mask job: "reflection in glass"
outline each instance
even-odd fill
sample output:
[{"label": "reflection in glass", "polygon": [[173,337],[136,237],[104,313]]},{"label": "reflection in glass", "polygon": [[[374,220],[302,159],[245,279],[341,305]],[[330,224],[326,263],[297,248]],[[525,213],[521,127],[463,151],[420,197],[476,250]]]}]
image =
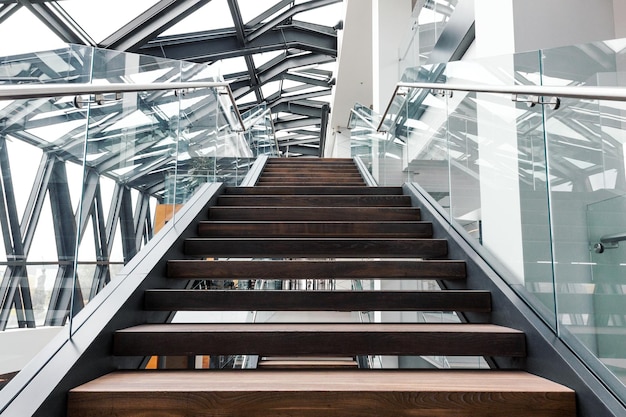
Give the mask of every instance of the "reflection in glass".
[{"label": "reflection in glass", "polygon": [[[0,329],[16,327],[60,326],[92,299],[151,238],[200,185],[207,182],[222,181],[235,185],[242,180],[257,155],[277,153],[267,109],[252,109],[246,124],[248,131],[241,131],[240,118],[226,89],[209,88],[181,91],[173,90],[10,101],[0,101],[0,160],[7,223],[3,223],[2,288],[7,291],[0,307]],[[1,82],[7,84],[69,82],[102,84],[121,83],[158,83],[188,81],[218,81],[206,66],[113,51],[71,46],[59,50],[2,58],[0,65]],[[25,159],[34,163],[22,164]]]},{"label": "reflection in glass", "polygon": [[[621,398],[626,398],[626,358],[624,284],[626,257],[621,246],[626,247],[625,213],[626,209],[626,105],[620,101],[562,98],[559,109],[511,100],[511,96],[481,93],[457,92],[442,95],[435,91],[400,89],[395,96],[382,129],[390,135],[378,144],[380,159],[371,169],[381,185],[400,185],[405,177],[416,183],[438,203],[438,208],[481,254],[578,355],[589,358],[588,363]],[[614,40],[485,59],[408,68],[402,78],[406,81],[496,85],[597,86],[623,86],[626,81],[626,40]],[[355,149],[361,142],[355,136]]]}]

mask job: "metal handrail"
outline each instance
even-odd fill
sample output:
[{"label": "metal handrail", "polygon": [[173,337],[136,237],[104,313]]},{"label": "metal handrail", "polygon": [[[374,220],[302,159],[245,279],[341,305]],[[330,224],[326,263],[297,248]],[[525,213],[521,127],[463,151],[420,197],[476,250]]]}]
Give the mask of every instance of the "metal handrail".
[{"label": "metal handrail", "polygon": [[80,83],[38,84],[0,85],[0,100],[12,100],[54,97],[89,94],[125,93],[130,92],[153,91],[180,90],[207,88],[223,88],[227,94],[233,106],[234,111],[242,130],[245,131],[245,126],[229,84],[226,82],[175,82],[171,83],[130,84],[122,83],[114,83],[101,85]]},{"label": "metal handrail", "polygon": [[412,82],[398,82],[383,114],[377,129],[380,132],[396,97],[399,93],[401,89],[428,89],[440,91],[461,91],[506,94],[545,97],[557,97],[601,100],[622,101],[626,101],[626,87],[620,87],[570,86],[550,86],[504,85],[500,86],[488,85],[465,84],[428,83]]}]

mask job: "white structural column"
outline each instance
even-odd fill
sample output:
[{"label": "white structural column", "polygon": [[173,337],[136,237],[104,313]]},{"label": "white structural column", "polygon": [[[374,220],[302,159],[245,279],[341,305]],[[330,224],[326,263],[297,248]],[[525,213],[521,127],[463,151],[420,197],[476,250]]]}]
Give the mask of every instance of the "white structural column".
[{"label": "white structural column", "polygon": [[383,113],[397,83],[400,79],[400,46],[403,42],[404,38],[410,36],[410,29],[412,6],[411,0],[373,0],[372,27],[373,45],[373,108],[379,115]]},{"label": "white structural column", "polygon": [[325,156],[330,157],[350,157],[350,133],[347,126],[350,115],[350,111],[357,102],[368,107],[372,102],[372,0],[345,0],[344,30],[340,32],[336,80],[336,85],[332,102],[330,119]]},{"label": "white structural column", "polygon": [[626,19],[626,0],[596,0],[592,2],[585,0],[481,0],[475,2],[476,32],[476,55],[481,56],[490,56],[572,45],[626,36],[626,30],[623,26]]},{"label": "white structural column", "polygon": [[[516,116],[515,105],[508,96],[500,96],[489,94],[477,94],[477,129],[479,160],[480,206],[482,225],[482,237],[483,245],[496,255],[513,274],[519,282],[523,281],[523,258],[519,181],[518,176]],[[512,74],[514,68],[513,57],[509,55],[515,52],[514,0],[481,0],[475,2],[476,39],[475,44],[475,53],[480,56],[504,55],[496,63],[503,73]],[[498,109],[498,114],[494,114],[492,109]],[[494,82],[498,78],[494,76],[490,81]],[[451,195],[452,202],[454,206],[454,195]]]},{"label": "white structural column", "polygon": [[[515,103],[508,96],[477,93],[477,124],[479,160],[480,204],[482,223],[482,244],[501,261],[512,273],[518,284],[523,284],[524,266],[519,176],[518,141]],[[509,69],[513,69],[513,58],[511,64]],[[454,206],[454,192],[451,197]]]}]

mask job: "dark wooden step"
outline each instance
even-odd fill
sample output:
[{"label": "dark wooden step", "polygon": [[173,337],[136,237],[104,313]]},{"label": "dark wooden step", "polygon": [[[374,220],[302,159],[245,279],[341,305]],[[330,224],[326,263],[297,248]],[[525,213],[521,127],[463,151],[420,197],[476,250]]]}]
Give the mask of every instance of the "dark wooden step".
[{"label": "dark wooden step", "polygon": [[284,176],[293,175],[297,176],[304,175],[354,175],[360,177],[362,176],[356,167],[339,167],[317,168],[311,168],[271,167],[266,167],[261,174],[263,176]]},{"label": "dark wooden step", "polygon": [[359,179],[363,179],[361,175],[356,169],[338,169],[333,168],[326,170],[298,170],[286,169],[278,171],[263,171],[260,178],[282,178],[286,176],[290,177],[305,178],[315,178],[324,177],[333,178],[339,176],[344,177],[350,177]]},{"label": "dark wooden step", "polygon": [[334,186],[286,186],[281,186],[269,187],[265,186],[245,187],[227,187],[223,190],[225,195],[345,195],[349,194],[372,195],[402,195],[402,187],[370,187],[364,186],[358,187],[348,186],[350,187]]},{"label": "dark wooden step", "polygon": [[184,252],[190,256],[213,257],[254,257],[261,258],[288,257],[308,257],[312,258],[353,257],[360,258],[371,257],[394,258],[439,258],[447,255],[447,241],[443,239],[395,239],[331,238],[327,239],[299,238],[187,238],[184,244]]},{"label": "dark wooden step", "polygon": [[490,292],[486,291],[258,291],[233,290],[229,291],[217,290],[163,290],[146,290],[144,300],[145,310],[184,311],[462,311],[489,312],[491,308]]},{"label": "dark wooden step", "polygon": [[430,370],[301,370],[185,371],[118,371],[70,390],[68,401],[68,417],[108,417],[114,415],[120,417],[171,416],[269,417],[282,416],[315,417],[450,417],[470,416],[491,417],[576,417],[576,400],[574,391],[553,382],[521,371],[461,370],[434,371]]},{"label": "dark wooden step", "polygon": [[335,369],[358,368],[358,363],[354,358],[310,357],[263,357],[258,360],[257,369]]},{"label": "dark wooden step", "polygon": [[353,160],[333,161],[327,160],[325,161],[306,161],[302,162],[290,161],[269,161],[265,164],[264,168],[291,167],[298,167],[302,166],[319,168],[318,167],[336,166],[355,167],[357,166]]},{"label": "dark wooden step", "polygon": [[269,260],[251,261],[170,260],[167,264],[167,273],[169,278],[184,279],[300,279],[424,279],[453,280],[466,279],[466,267],[464,261],[442,260],[369,260],[349,261],[345,260],[329,261],[304,260],[292,261],[275,261]]},{"label": "dark wooden step", "polygon": [[322,181],[309,182],[295,181],[286,181],[264,181],[256,184],[257,186],[266,187],[290,186],[303,187],[311,186],[312,187],[331,187],[335,186],[354,187],[364,187],[365,185],[364,181],[354,182],[346,182]]},{"label": "dark wooden step", "polygon": [[316,176],[308,178],[305,178],[290,176],[264,178],[262,175],[257,181],[257,185],[261,185],[269,183],[292,183],[305,185],[319,183],[324,183],[340,185],[348,183],[353,184],[365,184],[361,178],[329,176],[330,177]]},{"label": "dark wooden step", "polygon": [[411,200],[409,196],[388,196],[366,195],[324,195],[326,196],[314,195],[284,196],[278,195],[260,195],[256,196],[240,195],[225,195],[219,197],[217,205],[222,206],[264,206],[268,207],[273,206],[300,207],[411,207]]},{"label": "dark wooden step", "polygon": [[309,208],[301,207],[226,207],[214,206],[209,209],[209,220],[241,220],[264,221],[268,220],[277,221],[398,221],[420,221],[420,208],[406,207],[334,207],[318,207],[313,210]]},{"label": "dark wooden step", "polygon": [[520,357],[525,355],[525,336],[523,332],[489,324],[352,324],[268,323],[260,324],[236,323],[220,323],[216,324],[147,324],[116,331],[114,335],[113,354],[121,356],[178,355],[210,355],[253,354],[273,356],[292,355],[299,356],[314,355],[349,356],[370,354],[395,355],[503,356]]},{"label": "dark wooden step", "polygon": [[432,223],[428,222],[318,222],[272,221],[260,222],[240,221],[236,222],[216,221],[200,221],[198,225],[198,234],[202,237],[395,237],[399,238],[416,237],[423,238],[432,237]]},{"label": "dark wooden step", "polygon": [[271,158],[267,160],[267,165],[293,165],[297,166],[310,165],[318,166],[323,165],[354,165],[354,160],[351,158],[308,158],[310,159],[303,158],[299,158],[296,160],[288,158]]}]

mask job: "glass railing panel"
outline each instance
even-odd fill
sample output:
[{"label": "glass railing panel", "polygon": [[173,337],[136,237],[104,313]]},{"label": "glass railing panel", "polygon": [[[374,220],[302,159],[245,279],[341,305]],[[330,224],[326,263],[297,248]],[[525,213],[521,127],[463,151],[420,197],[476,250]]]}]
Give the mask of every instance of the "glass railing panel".
[{"label": "glass railing panel", "polygon": [[0,84],[22,84],[35,83],[39,84],[60,82],[65,83],[84,83],[89,82],[93,49],[88,47],[77,45],[70,45],[65,48],[55,50],[9,56],[0,57]]},{"label": "glass railing panel", "polygon": [[[620,247],[620,233],[626,232],[624,198],[626,194],[625,144],[626,106],[623,102],[562,98],[559,108],[539,104],[529,106],[530,97],[478,93],[456,92],[451,96],[437,97],[436,91],[406,93],[400,89],[391,106],[391,116],[383,128],[392,134],[380,147],[378,166],[395,166],[395,175],[384,173],[383,178],[408,176],[440,203],[440,213],[448,214],[453,224],[480,253],[589,366],[622,398],[626,398],[624,383],[626,366],[622,278],[626,261]],[[626,40],[614,40],[475,61],[449,63],[445,67],[409,69],[403,78],[414,81],[456,84],[575,86],[625,86]],[[440,180],[434,187],[424,168],[438,160],[440,176],[432,166],[429,175]],[[436,118],[435,97],[446,104]],[[403,152],[406,159],[398,165],[397,161]],[[598,246],[604,237],[606,250]],[[413,105],[418,111],[406,110]]]},{"label": "glass railing panel", "polygon": [[567,326],[570,333],[574,334],[591,351],[602,361],[607,368],[617,376],[622,383],[626,383],[626,355],[623,349],[626,338],[623,331],[623,323],[619,320],[626,315],[626,306],[624,302],[624,287],[622,278],[626,275],[626,203],[626,196],[622,195],[587,205],[586,219],[590,246],[590,259],[589,266],[592,283],[588,284],[585,292],[574,294],[559,293],[559,305],[564,324],[566,320],[572,322],[571,316],[578,314],[588,316],[588,322],[581,325],[572,323]]},{"label": "glass railing panel", "polygon": [[179,158],[177,168],[177,182],[176,201],[179,203],[189,196],[202,184],[208,182],[223,182],[229,185],[238,185],[243,179],[253,161],[253,153],[238,125],[230,117],[230,113],[224,111],[225,108],[221,91],[214,89],[199,89],[192,92],[187,92],[181,98],[181,123],[179,149]]},{"label": "glass railing panel", "polygon": [[[441,211],[449,214],[451,221],[466,232],[467,236],[487,249],[493,266],[505,272],[510,281],[549,322],[555,327],[554,298],[552,276],[550,230],[547,213],[547,198],[542,116],[540,108],[529,108],[526,104],[513,102],[510,96],[458,91],[445,93],[434,90],[416,90],[413,100],[418,111],[413,111],[406,121],[397,118],[396,133],[413,127],[413,133],[408,141],[410,181],[415,182],[439,204]],[[469,84],[486,83],[493,85],[529,84],[539,67],[538,54],[534,53],[511,57],[498,57],[480,61],[448,63],[445,68],[438,66],[432,67],[450,84]],[[434,75],[424,73],[424,78],[429,81]]]},{"label": "glass railing panel", "polygon": [[381,117],[368,107],[361,105],[357,103],[352,110],[348,125],[351,137],[351,156],[360,158],[368,170],[379,184],[381,180],[378,163],[379,158],[378,153],[379,147],[386,138],[386,134],[378,132],[377,129]]},{"label": "glass railing panel", "polygon": [[[8,221],[2,223],[0,266],[1,280],[0,330],[19,328],[69,325],[68,338],[72,331],[72,318],[99,292],[166,222],[175,220],[174,213],[203,182],[226,182],[235,186],[243,179],[254,161],[254,155],[241,129],[241,120],[227,89],[205,88],[185,91],[171,90],[115,94],[71,96],[41,99],[0,101],[0,159],[4,210]],[[71,46],[64,49],[0,59],[0,83],[7,84],[70,82],[101,84],[119,83],[134,84],[191,81],[219,81],[206,71],[206,66],[90,48]],[[267,116],[256,122],[265,129],[258,134],[266,141],[274,131]],[[259,149],[266,151],[271,146],[265,142]]]},{"label": "glass railing panel", "polygon": [[279,156],[279,152],[271,117],[271,110],[263,103],[241,114],[246,130],[242,133],[255,158],[261,155],[275,156]]},{"label": "glass railing panel", "polygon": [[450,179],[448,117],[449,110],[452,106],[447,102],[450,97],[428,90],[419,89],[412,91],[407,101],[405,119],[396,125],[394,133],[405,137],[407,151],[406,182],[417,182],[446,210],[450,208]]},{"label": "glass railing panel", "polygon": [[[623,348],[626,343],[623,305],[625,298],[622,282],[626,257],[618,244],[608,243],[608,249],[600,253],[593,247],[604,237],[624,232],[624,199],[626,195],[625,145],[626,107],[624,102],[583,99],[562,99],[560,109],[545,108],[553,238],[557,312],[559,321],[559,336],[572,346],[587,351],[599,359],[606,369],[597,368],[605,383],[626,399],[626,354]],[[626,86],[626,39],[557,48],[542,51],[542,77],[544,85]],[[574,58],[577,65],[570,64]]]}]

